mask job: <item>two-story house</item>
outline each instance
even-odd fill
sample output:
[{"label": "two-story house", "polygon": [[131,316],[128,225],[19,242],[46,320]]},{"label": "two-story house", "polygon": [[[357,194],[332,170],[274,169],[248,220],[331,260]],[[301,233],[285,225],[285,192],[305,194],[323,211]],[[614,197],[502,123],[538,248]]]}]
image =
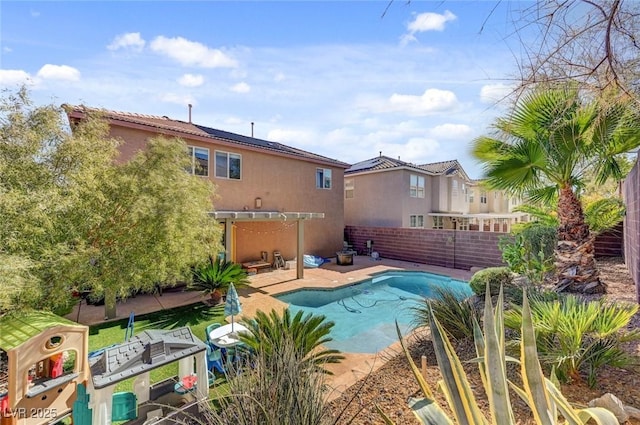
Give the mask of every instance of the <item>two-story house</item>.
[{"label": "two-story house", "polygon": [[[192,162],[191,173],[209,179],[215,184],[217,197],[213,202],[211,216],[224,227],[224,242],[226,258],[239,263],[262,259],[273,263],[273,251],[279,252],[284,259],[302,258],[303,253],[324,256],[335,255],[336,249],[342,248],[344,223],[343,176],[348,164],[329,158],[279,143],[232,133],[192,123],[190,110],[188,122],[165,117],[95,109],[110,123],[110,136],[122,139],[120,160],[125,161],[144,148],[148,140],[159,135],[180,138],[186,142]],[[89,108],[65,105],[70,121],[81,120]],[[298,277],[302,277],[303,261],[297,261]]]},{"label": "two-story house", "polygon": [[400,227],[492,231],[509,231],[511,224],[526,219],[526,214],[512,212],[513,207],[518,204],[500,191],[490,191],[482,187],[482,182],[470,179],[457,160],[417,165],[380,155],[381,156],[356,163],[345,171],[345,224],[355,226],[390,227]]}]

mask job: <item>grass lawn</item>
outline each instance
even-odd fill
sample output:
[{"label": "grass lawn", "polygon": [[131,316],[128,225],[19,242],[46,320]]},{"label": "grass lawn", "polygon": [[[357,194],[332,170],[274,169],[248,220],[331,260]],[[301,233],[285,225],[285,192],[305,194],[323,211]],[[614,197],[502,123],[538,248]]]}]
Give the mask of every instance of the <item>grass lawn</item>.
[{"label": "grass lawn", "polygon": [[[224,323],[224,304],[213,307],[200,303],[160,311],[135,317],[134,328],[134,335],[144,330],[151,329],[172,329],[185,326],[189,326],[195,336],[205,341],[205,329],[207,325],[217,322]],[[91,326],[89,330],[89,350],[94,351],[118,343],[124,342],[128,319]],[[150,378],[152,383],[158,382],[164,379],[178,374],[178,366],[177,362],[151,371]],[[131,391],[133,379],[129,379],[116,385],[116,391]]]}]

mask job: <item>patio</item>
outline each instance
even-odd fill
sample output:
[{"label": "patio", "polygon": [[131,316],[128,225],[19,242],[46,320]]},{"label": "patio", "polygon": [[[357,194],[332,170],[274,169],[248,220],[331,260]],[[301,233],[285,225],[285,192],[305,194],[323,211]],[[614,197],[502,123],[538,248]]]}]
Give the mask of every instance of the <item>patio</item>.
[{"label": "patio", "polygon": [[[274,308],[285,308],[286,304],[276,300],[273,296],[281,293],[303,288],[333,288],[352,284],[370,277],[374,274],[389,270],[407,270],[431,272],[445,275],[462,280],[469,280],[472,274],[468,271],[388,259],[374,260],[367,256],[354,256],[353,265],[337,265],[335,259],[319,268],[305,268],[304,279],[296,279],[296,270],[279,269],[250,276],[251,285],[238,289],[243,309],[241,316],[251,317],[257,310],[268,311]],[[389,356],[399,351],[399,342],[376,354],[361,354],[345,353],[346,358],[342,363],[329,365],[334,374],[329,379],[328,385],[334,389],[327,394],[328,401],[336,398],[345,390],[367,374],[381,367]],[[118,303],[118,320],[129,317],[131,311],[138,315],[195,303],[207,300],[200,292],[194,291],[177,290],[175,291],[164,291],[162,295],[140,295]],[[104,306],[92,306],[84,303],[76,305],[67,318],[88,325],[104,322]]]}]

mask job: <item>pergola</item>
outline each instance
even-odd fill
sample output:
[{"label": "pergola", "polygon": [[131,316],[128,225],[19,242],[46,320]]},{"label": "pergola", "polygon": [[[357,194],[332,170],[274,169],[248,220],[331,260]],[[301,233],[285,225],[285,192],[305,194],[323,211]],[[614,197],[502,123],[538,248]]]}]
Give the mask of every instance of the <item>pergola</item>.
[{"label": "pergola", "polygon": [[212,218],[225,222],[225,252],[228,259],[233,251],[233,240],[231,232],[231,223],[242,221],[251,221],[255,222],[264,221],[295,221],[297,229],[296,248],[296,278],[301,280],[304,276],[304,263],[303,259],[304,239],[304,221],[311,219],[325,219],[325,213],[301,212],[256,211],[215,211],[209,213]]}]

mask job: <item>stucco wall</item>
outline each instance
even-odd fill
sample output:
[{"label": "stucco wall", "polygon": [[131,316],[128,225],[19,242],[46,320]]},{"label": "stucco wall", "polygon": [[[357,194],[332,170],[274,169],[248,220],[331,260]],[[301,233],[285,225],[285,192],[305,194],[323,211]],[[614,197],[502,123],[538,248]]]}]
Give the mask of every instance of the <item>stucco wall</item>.
[{"label": "stucco wall", "polygon": [[345,234],[349,241],[359,251],[365,251],[367,240],[373,240],[373,248],[382,257],[468,270],[473,266],[480,267],[503,266],[500,250],[498,248],[498,242],[501,237],[508,236],[504,233],[480,232],[468,232],[449,230],[368,227],[363,226],[346,226]]},{"label": "stucco wall", "polygon": [[625,180],[623,188],[624,197],[626,208],[626,214],[624,222],[624,244],[625,262],[636,285],[636,290],[637,300],[640,304],[640,162],[637,160],[634,167]]},{"label": "stucco wall", "polygon": [[409,215],[423,215],[426,226],[428,217],[427,213],[431,211],[431,187],[430,176],[425,176],[425,198],[413,198],[409,196],[410,174],[418,174],[405,170],[398,169],[390,171],[357,175],[349,175],[345,177],[354,180],[354,198],[344,199],[344,210],[345,224],[361,226],[398,227],[409,227]]},{"label": "stucco wall", "polygon": [[[209,148],[209,178],[216,186],[216,197],[212,202],[216,211],[235,210],[325,213],[325,219],[306,220],[304,225],[305,253],[326,256],[334,254],[336,250],[342,247],[344,223],[343,181],[344,169],[278,155],[273,155],[227,143],[183,138],[188,145]],[[281,251],[286,259],[295,256],[296,238],[295,222],[234,222],[236,242],[235,260],[239,262],[260,259],[260,251],[267,251],[271,261],[273,250]],[[152,132],[122,127],[111,127],[111,135],[126,141],[121,147],[121,160],[127,160],[145,147],[147,139],[156,135]],[[214,168],[216,150],[240,154],[242,159],[242,172],[240,180],[216,178]],[[332,173],[332,189],[316,189],[316,168],[330,168]],[[261,198],[261,208],[256,208],[256,198]]]}]

